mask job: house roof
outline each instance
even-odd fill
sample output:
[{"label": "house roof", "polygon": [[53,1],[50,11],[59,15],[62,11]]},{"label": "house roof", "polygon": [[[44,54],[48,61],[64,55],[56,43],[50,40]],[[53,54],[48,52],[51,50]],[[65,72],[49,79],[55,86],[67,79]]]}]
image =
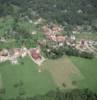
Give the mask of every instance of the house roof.
[{"label": "house roof", "polygon": [[38,49],[33,49],[31,52],[31,56],[35,59],[40,59],[41,57],[40,50]]},{"label": "house roof", "polygon": [[64,42],[65,41],[65,37],[63,36],[57,36],[56,38],[57,42]]}]

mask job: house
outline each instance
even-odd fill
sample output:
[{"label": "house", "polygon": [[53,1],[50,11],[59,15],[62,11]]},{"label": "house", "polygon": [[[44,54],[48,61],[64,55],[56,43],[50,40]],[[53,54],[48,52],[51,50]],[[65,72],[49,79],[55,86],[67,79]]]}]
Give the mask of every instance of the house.
[{"label": "house", "polygon": [[0,52],[0,56],[6,56],[4,57],[8,56],[8,51],[5,49],[4,49]]},{"label": "house", "polygon": [[60,27],[56,25],[55,24],[52,28],[52,32],[56,34],[56,33],[61,32],[64,30]]},{"label": "house", "polygon": [[45,20],[43,18],[39,18],[39,20],[38,18],[36,22],[33,23],[36,25],[40,24]]},{"label": "house", "polygon": [[71,40],[75,41],[76,39],[77,38],[73,35],[72,34],[70,38],[72,39]]},{"label": "house", "polygon": [[56,41],[59,42],[64,42],[65,40],[65,36],[59,35],[61,36],[56,36]]},{"label": "house", "polygon": [[37,34],[37,32],[35,31],[33,31],[32,34],[33,35]]},{"label": "house", "polygon": [[31,52],[31,56],[36,60],[41,59],[41,57],[40,50],[36,48],[34,49],[32,49]]},{"label": "house", "polygon": [[54,41],[56,41],[56,36],[54,35],[50,35],[46,37],[49,38],[47,39]]},{"label": "house", "polygon": [[81,45],[85,45],[85,40],[81,40]]},{"label": "house", "polygon": [[28,55],[28,51],[26,47],[22,47],[21,50],[22,53],[21,56],[24,57]]},{"label": "house", "polygon": [[12,50],[14,50],[14,56],[16,57],[20,57],[22,53],[20,48],[16,48]]}]

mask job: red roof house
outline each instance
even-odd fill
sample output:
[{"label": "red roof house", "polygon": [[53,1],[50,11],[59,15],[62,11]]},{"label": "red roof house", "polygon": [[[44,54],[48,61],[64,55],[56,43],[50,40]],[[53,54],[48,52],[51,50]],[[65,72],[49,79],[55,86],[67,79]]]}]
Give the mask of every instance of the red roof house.
[{"label": "red roof house", "polygon": [[57,43],[58,42],[64,42],[65,41],[65,37],[63,36],[56,36]]},{"label": "red roof house", "polygon": [[41,57],[40,50],[38,49],[33,49],[31,52],[31,56],[36,60],[41,59]]}]

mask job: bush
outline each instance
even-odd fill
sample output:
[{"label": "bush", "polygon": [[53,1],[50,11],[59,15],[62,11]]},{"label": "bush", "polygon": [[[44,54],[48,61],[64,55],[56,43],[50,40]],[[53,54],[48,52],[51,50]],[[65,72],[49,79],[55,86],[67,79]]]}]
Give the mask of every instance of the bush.
[{"label": "bush", "polygon": [[68,46],[67,47],[66,45],[65,50],[66,55],[73,56],[79,56],[79,51],[75,48]]},{"label": "bush", "polygon": [[93,52],[87,52],[85,51],[80,53],[80,57],[91,59],[95,57],[94,56]]}]

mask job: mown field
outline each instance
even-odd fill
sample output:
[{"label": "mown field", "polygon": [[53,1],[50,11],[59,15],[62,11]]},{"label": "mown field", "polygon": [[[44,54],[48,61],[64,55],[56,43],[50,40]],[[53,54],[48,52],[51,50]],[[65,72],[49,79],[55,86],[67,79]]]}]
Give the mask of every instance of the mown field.
[{"label": "mown field", "polygon": [[56,86],[49,71],[45,70],[40,73],[38,71],[38,66],[29,58],[25,58],[22,60],[20,59],[19,61],[20,63],[16,65],[13,65],[8,62],[0,64],[0,83],[2,84],[0,88],[2,89],[3,88],[6,90],[4,94],[0,95],[1,96],[3,96],[5,100],[8,98],[16,97],[20,95],[21,96],[33,96],[38,94],[42,94],[54,89],[55,89]]},{"label": "mown field", "polygon": [[44,67],[50,71],[53,78],[57,85],[58,86],[63,88],[63,84],[64,84],[66,89],[73,88],[88,88],[96,92],[97,92],[97,58],[92,59],[88,60],[90,59],[86,59],[78,57],[68,57],[66,56],[60,59],[55,60],[51,61],[53,60],[49,60],[43,64],[45,65]]},{"label": "mown field", "polygon": [[70,57],[65,56],[61,58],[56,60],[47,60],[47,61],[43,63],[42,68],[50,71],[52,76],[58,87],[63,88],[64,88],[63,84],[64,84],[66,89],[73,88],[77,87],[77,86],[72,84],[73,79],[72,81],[71,79],[71,75],[72,76],[76,77],[77,80],[82,80],[83,79],[83,75],[81,74],[79,69],[75,66],[69,58]]}]

